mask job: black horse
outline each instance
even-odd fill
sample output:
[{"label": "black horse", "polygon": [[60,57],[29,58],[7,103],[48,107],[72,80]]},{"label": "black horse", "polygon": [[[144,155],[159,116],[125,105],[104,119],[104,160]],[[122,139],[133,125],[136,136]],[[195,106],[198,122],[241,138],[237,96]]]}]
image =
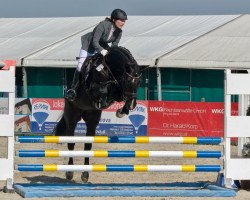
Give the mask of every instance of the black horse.
[{"label": "black horse", "polygon": [[[116,112],[117,117],[122,117],[130,111],[135,108],[136,104],[137,89],[139,87],[141,75],[143,69],[139,66],[131,54],[130,51],[123,47],[111,47],[109,53],[104,57],[99,54],[94,55],[91,59],[86,60],[85,65],[87,66],[81,69],[90,68],[89,75],[85,82],[85,72],[82,70],[81,77],[81,82],[79,85],[77,92],[77,97],[75,101],[71,102],[65,99],[65,106],[63,115],[55,129],[55,135],[60,136],[74,136],[74,131],[77,123],[82,119],[85,121],[87,129],[86,136],[94,136],[96,129],[101,117],[102,110],[106,108],[116,101],[120,102],[124,101],[123,107]],[[88,182],[89,172],[83,172],[81,177],[84,182]],[[91,150],[93,144],[86,143],[83,150]],[[66,172],[66,178],[70,180],[73,178],[73,172]],[[75,143],[68,143],[68,150],[74,150]],[[73,165],[73,158],[69,157],[68,165]],[[84,165],[89,165],[89,158],[85,157]]]}]

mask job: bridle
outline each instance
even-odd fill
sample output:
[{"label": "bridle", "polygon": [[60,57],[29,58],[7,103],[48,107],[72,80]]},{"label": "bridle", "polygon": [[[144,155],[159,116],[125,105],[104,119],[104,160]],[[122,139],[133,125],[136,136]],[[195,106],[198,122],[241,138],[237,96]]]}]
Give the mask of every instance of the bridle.
[{"label": "bridle", "polygon": [[[126,99],[127,96],[129,96],[133,98],[134,98],[138,95],[137,94],[136,92],[131,92],[125,91],[123,87],[121,87],[121,85],[114,76],[112,72],[106,62],[106,57],[107,59],[106,55],[103,60],[103,63],[102,64],[107,68],[108,72],[110,75],[112,79],[110,82],[114,83],[115,85],[119,85],[123,90],[123,99]],[[121,81],[120,82],[124,85],[126,85],[128,83],[128,79],[133,79],[130,82],[137,84],[135,85],[139,84],[141,76],[141,74],[138,76],[133,76],[127,72],[125,72],[122,77]],[[132,62],[131,66],[133,64]]]},{"label": "bridle", "polygon": [[[134,85],[138,85],[140,82],[141,74],[138,76],[133,76],[130,74],[126,72],[126,74],[125,72],[122,79],[124,86],[128,81],[128,79],[131,79],[130,82],[136,84]],[[133,98],[136,98],[137,94],[137,92],[132,92],[124,91],[125,96],[129,96]],[[126,78],[127,77],[129,78]]]},{"label": "bridle", "polygon": [[112,72],[106,62],[106,55],[105,57],[104,55],[102,64],[107,68],[108,72],[113,80],[110,81],[116,85],[119,85],[119,83],[115,77],[114,76]]}]

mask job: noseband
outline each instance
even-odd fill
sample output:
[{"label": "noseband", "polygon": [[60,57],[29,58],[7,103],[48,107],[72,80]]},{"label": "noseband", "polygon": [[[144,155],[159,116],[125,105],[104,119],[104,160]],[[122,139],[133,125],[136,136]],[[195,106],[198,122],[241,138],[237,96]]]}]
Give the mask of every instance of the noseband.
[{"label": "noseband", "polygon": [[[123,77],[122,79],[123,79],[122,81],[125,86],[128,81],[130,78],[130,82],[136,84],[134,85],[138,85],[140,81],[141,75],[141,74],[138,76],[133,76],[130,74],[126,72]],[[138,95],[137,94],[136,92],[132,92],[124,91],[125,96],[129,96],[133,98],[134,98]]]}]

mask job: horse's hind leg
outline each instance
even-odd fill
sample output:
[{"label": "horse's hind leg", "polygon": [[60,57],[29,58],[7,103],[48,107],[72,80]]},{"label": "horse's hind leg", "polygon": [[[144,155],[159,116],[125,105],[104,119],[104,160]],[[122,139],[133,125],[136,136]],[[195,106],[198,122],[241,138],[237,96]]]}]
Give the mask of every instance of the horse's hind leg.
[{"label": "horse's hind leg", "polygon": [[[71,122],[71,124],[69,124],[68,129],[68,131],[66,132],[71,133],[68,135],[73,136],[74,136],[74,131],[78,121],[81,119],[79,117],[79,120],[76,120],[76,119]],[[66,178],[69,180],[73,179],[73,174],[75,173],[71,171],[67,171],[65,174]],[[73,151],[75,146],[75,143],[68,143],[68,149],[69,151]],[[68,164],[69,165],[74,165],[73,157],[69,157]]]},{"label": "horse's hind leg", "polygon": [[[65,173],[66,179],[71,180],[73,179],[74,172],[70,171],[68,171]],[[73,151],[75,146],[75,143],[68,143],[68,150]],[[74,157],[69,157],[68,164],[69,165],[74,165],[73,158]]]},{"label": "horse's hind leg", "polygon": [[[86,182],[84,183],[88,182],[89,176],[89,172],[82,172],[81,178],[83,182]],[[85,143],[84,147],[84,151],[90,151],[92,147],[92,144],[90,143]],[[84,160],[84,165],[89,165],[89,157],[85,157]]]},{"label": "horse's hind leg", "polygon": [[[76,126],[78,122],[81,118],[81,111],[70,104],[66,104],[65,107],[64,114],[64,118],[66,126],[66,130],[65,132],[67,136],[74,136],[74,131]],[[67,171],[65,174],[67,179],[70,180],[73,178],[73,172],[71,171]],[[73,151],[75,146],[75,143],[68,143],[68,150]],[[73,159],[73,157],[70,157],[68,161],[68,165],[72,165],[74,164]]]},{"label": "horse's hind leg", "polygon": [[[82,117],[83,118],[86,124],[87,130],[86,136],[95,136],[95,134],[96,128],[99,123],[101,116],[102,111],[96,110],[92,111],[83,112]],[[89,178],[89,172],[83,172],[81,176],[81,178],[83,182],[87,182]],[[92,143],[85,143],[84,150],[86,151],[90,151],[92,147]],[[89,165],[89,157],[85,157],[84,164],[85,165]]]}]

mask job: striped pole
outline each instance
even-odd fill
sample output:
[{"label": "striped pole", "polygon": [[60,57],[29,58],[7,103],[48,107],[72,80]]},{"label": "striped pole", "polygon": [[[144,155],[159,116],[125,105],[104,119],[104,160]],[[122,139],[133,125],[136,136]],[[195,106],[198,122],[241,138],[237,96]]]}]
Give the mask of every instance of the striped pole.
[{"label": "striped pole", "polygon": [[99,172],[217,172],[221,171],[222,167],[219,165],[67,165],[45,164],[33,164],[35,165],[29,164],[20,164],[16,166],[16,170],[21,171],[57,171],[61,172],[70,171],[78,171]]},{"label": "striped pole", "polygon": [[90,151],[69,151],[49,150],[20,150],[16,152],[16,155],[20,157],[172,157],[181,158],[179,157],[188,158],[218,158],[222,157],[222,153],[219,151],[111,151],[102,150]]},{"label": "striped pole", "polygon": [[99,136],[90,137],[86,136],[33,136],[19,136],[18,138],[18,142],[23,143],[159,143],[180,144],[220,144],[223,140],[224,139],[218,137],[214,138],[208,137],[156,137],[138,136],[134,137],[128,136],[117,137]]}]

